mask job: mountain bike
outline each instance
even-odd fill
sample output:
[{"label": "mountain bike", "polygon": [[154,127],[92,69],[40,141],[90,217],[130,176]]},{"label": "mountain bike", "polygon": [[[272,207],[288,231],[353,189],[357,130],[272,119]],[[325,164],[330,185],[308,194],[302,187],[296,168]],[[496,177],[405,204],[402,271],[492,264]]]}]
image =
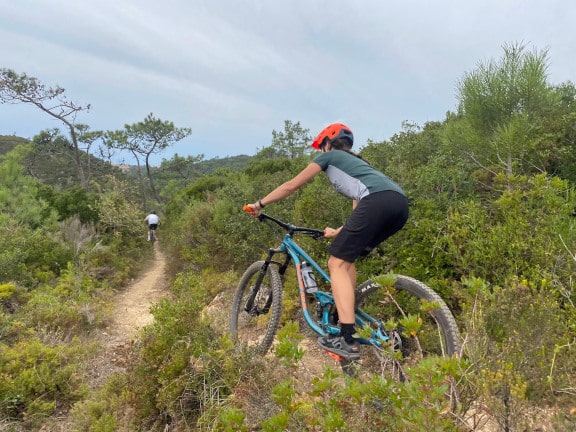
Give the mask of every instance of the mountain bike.
[{"label": "mountain bike", "polygon": [[153,243],[157,240],[156,235],[156,229],[152,227],[151,229],[150,227],[150,242]]},{"label": "mountain bike", "polygon": [[[327,352],[340,363],[345,372],[354,375],[360,370],[367,371],[371,374],[392,374],[396,379],[405,380],[405,366],[414,364],[429,356],[452,356],[460,353],[461,337],[454,317],[447,305],[435,291],[423,283],[411,277],[400,275],[389,275],[364,282],[355,289],[355,322],[361,347],[360,361],[348,361],[334,354]],[[299,303],[305,323],[319,336],[339,335],[338,314],[332,294],[323,288],[329,289],[330,277],[294,239],[295,235],[305,235],[317,240],[324,237],[324,231],[290,224],[262,212],[257,218],[261,221],[272,221],[287,232],[278,247],[269,249],[265,259],[252,263],[242,275],[233,299],[230,322],[231,334],[236,343],[261,355],[266,354],[272,345],[282,317],[283,284],[289,268],[295,268],[298,290]],[[304,266],[312,269],[318,286],[316,290],[307,290]],[[244,211],[252,211],[250,207],[245,206]],[[384,283],[374,281],[381,279]]]}]

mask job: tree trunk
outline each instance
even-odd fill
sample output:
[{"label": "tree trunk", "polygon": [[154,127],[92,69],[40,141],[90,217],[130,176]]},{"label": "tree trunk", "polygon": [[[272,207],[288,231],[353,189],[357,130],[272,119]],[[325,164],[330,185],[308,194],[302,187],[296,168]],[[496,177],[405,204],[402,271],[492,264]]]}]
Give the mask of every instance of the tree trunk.
[{"label": "tree trunk", "polygon": [[73,149],[74,155],[74,160],[77,170],[80,181],[83,187],[86,191],[90,191],[90,186],[86,178],[83,167],[81,161],[81,157],[80,150],[78,145],[77,136],[73,125],[64,120],[63,120],[67,125],[69,129],[72,140]]},{"label": "tree trunk", "polygon": [[149,181],[150,187],[153,195],[157,202],[161,202],[162,201],[155,187],[155,186],[149,163],[149,154],[147,154],[145,159],[147,174]]}]

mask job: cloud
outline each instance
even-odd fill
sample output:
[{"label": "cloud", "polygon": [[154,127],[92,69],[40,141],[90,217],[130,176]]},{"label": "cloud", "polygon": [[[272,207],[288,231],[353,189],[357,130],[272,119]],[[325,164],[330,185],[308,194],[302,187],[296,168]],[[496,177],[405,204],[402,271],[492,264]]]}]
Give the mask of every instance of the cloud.
[{"label": "cloud", "polygon": [[[270,143],[272,130],[281,130],[285,120],[299,121],[313,133],[330,121],[341,120],[352,126],[359,143],[383,140],[400,131],[402,121],[423,122],[443,119],[445,112],[455,109],[457,80],[481,62],[501,56],[503,43],[522,42],[540,49],[550,48],[550,78],[554,84],[570,79],[575,68],[572,52],[574,35],[570,21],[576,6],[560,0],[547,1],[489,0],[482,2],[438,1],[308,0],[274,3],[251,0],[188,1],[180,0],[151,1],[21,0],[17,2],[1,0],[3,13],[0,17],[0,40],[11,41],[3,45],[3,66],[35,77],[45,84],[64,86],[70,99],[94,107],[82,120],[94,129],[114,130],[141,120],[150,112],[181,127],[191,127],[194,133],[178,152],[204,153],[209,157],[243,153],[250,154]],[[15,132],[29,137],[53,122],[38,113],[25,115],[34,111],[0,105],[0,134]]]}]

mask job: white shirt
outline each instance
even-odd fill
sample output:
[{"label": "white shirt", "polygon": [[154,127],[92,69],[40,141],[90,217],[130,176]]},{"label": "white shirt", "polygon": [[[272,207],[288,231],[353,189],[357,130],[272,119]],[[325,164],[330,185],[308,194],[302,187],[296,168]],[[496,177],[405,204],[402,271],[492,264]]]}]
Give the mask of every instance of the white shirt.
[{"label": "white shirt", "polygon": [[155,214],[149,214],[145,219],[146,222],[150,225],[159,223],[159,217]]}]

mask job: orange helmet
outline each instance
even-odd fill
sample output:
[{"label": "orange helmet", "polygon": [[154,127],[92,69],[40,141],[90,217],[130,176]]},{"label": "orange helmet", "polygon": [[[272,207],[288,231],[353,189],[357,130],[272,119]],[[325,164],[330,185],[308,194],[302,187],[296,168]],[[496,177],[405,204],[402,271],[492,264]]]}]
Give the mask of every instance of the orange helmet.
[{"label": "orange helmet", "polygon": [[345,125],[341,123],[333,123],[323,129],[317,136],[314,140],[311,146],[316,149],[320,149],[324,143],[326,139],[331,141],[335,139],[340,139],[342,138],[348,140],[351,147],[353,144],[353,134],[350,128]]}]

